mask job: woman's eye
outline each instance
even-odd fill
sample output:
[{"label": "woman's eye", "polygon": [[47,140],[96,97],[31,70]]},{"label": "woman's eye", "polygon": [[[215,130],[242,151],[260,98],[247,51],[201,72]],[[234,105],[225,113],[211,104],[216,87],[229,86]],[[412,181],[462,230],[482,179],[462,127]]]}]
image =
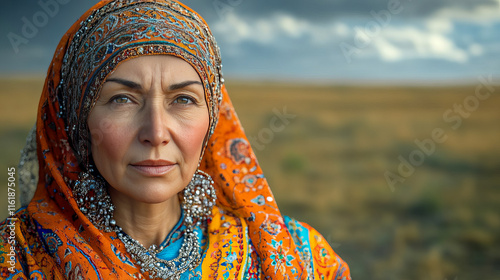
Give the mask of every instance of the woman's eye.
[{"label": "woman's eye", "polygon": [[130,102],[130,98],[126,96],[117,96],[113,98],[112,99],[111,101],[118,104],[123,104],[128,103]]},{"label": "woman's eye", "polygon": [[192,98],[185,96],[179,96],[181,97],[177,97],[174,101],[174,103],[182,104],[185,105],[194,103],[194,100]]}]

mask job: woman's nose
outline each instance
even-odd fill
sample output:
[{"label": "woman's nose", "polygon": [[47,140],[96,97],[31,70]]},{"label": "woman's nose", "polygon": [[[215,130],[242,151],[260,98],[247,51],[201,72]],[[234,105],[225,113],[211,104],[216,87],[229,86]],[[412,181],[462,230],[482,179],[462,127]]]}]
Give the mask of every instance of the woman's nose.
[{"label": "woman's nose", "polygon": [[139,119],[141,128],[139,134],[139,138],[140,142],[148,145],[155,146],[159,146],[168,144],[170,142],[171,138],[169,127],[169,120],[168,113],[166,109],[161,102],[152,102],[146,105],[142,113],[143,117]]}]

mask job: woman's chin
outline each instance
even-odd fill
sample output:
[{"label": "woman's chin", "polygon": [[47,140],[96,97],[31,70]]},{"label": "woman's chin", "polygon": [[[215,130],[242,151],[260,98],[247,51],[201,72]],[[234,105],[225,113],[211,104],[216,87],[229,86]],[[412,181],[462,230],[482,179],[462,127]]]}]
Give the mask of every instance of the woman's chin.
[{"label": "woman's chin", "polygon": [[132,194],[130,197],[134,200],[138,202],[150,204],[157,204],[166,202],[172,199],[173,198],[178,198],[177,193],[166,192],[162,192],[147,190],[145,190],[140,193],[136,194]]},{"label": "woman's chin", "polygon": [[145,188],[141,188],[140,190],[130,190],[132,191],[120,190],[115,189],[109,193],[117,199],[119,195],[123,198],[118,200],[136,202],[140,203],[153,204],[165,203],[173,198],[178,199],[178,192],[174,191],[170,189],[150,187]]},{"label": "woman's chin", "polygon": [[[164,203],[168,201],[173,197],[171,196],[166,196],[150,195],[152,196],[146,195],[142,195],[142,196],[134,198],[132,198],[138,202],[149,204],[157,204]],[[176,196],[175,196],[176,198],[178,197]]]}]

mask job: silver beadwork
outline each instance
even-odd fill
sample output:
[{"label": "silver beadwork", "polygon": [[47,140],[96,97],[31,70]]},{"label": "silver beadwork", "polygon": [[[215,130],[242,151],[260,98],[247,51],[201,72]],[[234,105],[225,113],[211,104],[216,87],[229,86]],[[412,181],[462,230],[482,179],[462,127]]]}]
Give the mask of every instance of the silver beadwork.
[{"label": "silver beadwork", "polygon": [[164,249],[155,245],[146,248],[138,241],[129,236],[118,226],[113,218],[114,207],[107,191],[104,179],[91,175],[93,169],[89,168],[89,172],[80,173],[79,180],[73,183],[73,193],[80,209],[97,228],[106,232],[117,232],[117,236],[124,244],[127,251],[140,267],[142,273],[148,273],[152,277],[157,277],[163,279],[180,279],[181,274],[188,270],[194,270],[201,262],[200,245],[195,227],[209,218],[216,200],[216,193],[213,187],[214,182],[210,176],[201,170],[197,170],[190,182],[183,192],[181,207],[184,211],[184,224],[186,228],[183,242],[178,257],[172,260],[164,260],[155,256]]},{"label": "silver beadwork", "polygon": [[141,272],[145,273],[147,272],[152,277],[158,277],[164,279],[180,279],[181,274],[188,270],[193,270],[198,266],[201,260],[200,247],[197,234],[192,228],[188,228],[185,232],[183,243],[178,256],[172,260],[164,260],[157,257],[156,255],[159,251],[154,245],[147,249],[135,239],[122,232],[118,234],[119,239],[123,242],[127,251],[141,268]]},{"label": "silver beadwork", "polygon": [[117,231],[115,229],[116,221],[112,218],[114,209],[111,199],[107,191],[105,180],[103,178],[92,175],[93,169],[90,167],[88,172],[80,172],[78,180],[73,183],[73,194],[77,203],[79,208],[96,227],[101,230],[107,232]]},{"label": "silver beadwork", "polygon": [[[184,189],[182,206],[186,214],[185,222],[198,225],[205,219],[211,215],[212,208],[215,204],[216,197],[215,190],[213,187],[214,182],[210,176],[199,169],[194,175],[189,185]],[[187,222],[188,217],[193,219]]]}]

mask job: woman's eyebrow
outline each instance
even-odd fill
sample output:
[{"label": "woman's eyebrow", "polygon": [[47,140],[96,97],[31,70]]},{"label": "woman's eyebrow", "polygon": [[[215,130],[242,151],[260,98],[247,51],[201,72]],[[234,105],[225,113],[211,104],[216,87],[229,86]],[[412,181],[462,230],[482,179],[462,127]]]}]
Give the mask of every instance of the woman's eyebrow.
[{"label": "woman's eyebrow", "polygon": [[132,89],[137,90],[141,90],[142,88],[143,87],[139,84],[135,82],[118,78],[110,78],[105,81],[106,82],[113,82],[118,83]]},{"label": "woman's eyebrow", "polygon": [[[143,88],[141,85],[135,82],[123,79],[117,78],[110,78],[105,81],[106,82],[113,82],[118,83],[127,87],[135,90],[139,90]],[[169,86],[169,90],[173,91],[174,90],[181,89],[185,87],[189,86],[193,84],[197,84],[203,86],[202,82],[196,81],[186,81],[175,84]]]},{"label": "woman's eyebrow", "polygon": [[181,89],[185,87],[189,86],[193,84],[198,84],[202,86],[204,85],[201,82],[197,81],[185,81],[180,83],[170,85],[169,88],[169,90],[173,91],[174,90]]}]

